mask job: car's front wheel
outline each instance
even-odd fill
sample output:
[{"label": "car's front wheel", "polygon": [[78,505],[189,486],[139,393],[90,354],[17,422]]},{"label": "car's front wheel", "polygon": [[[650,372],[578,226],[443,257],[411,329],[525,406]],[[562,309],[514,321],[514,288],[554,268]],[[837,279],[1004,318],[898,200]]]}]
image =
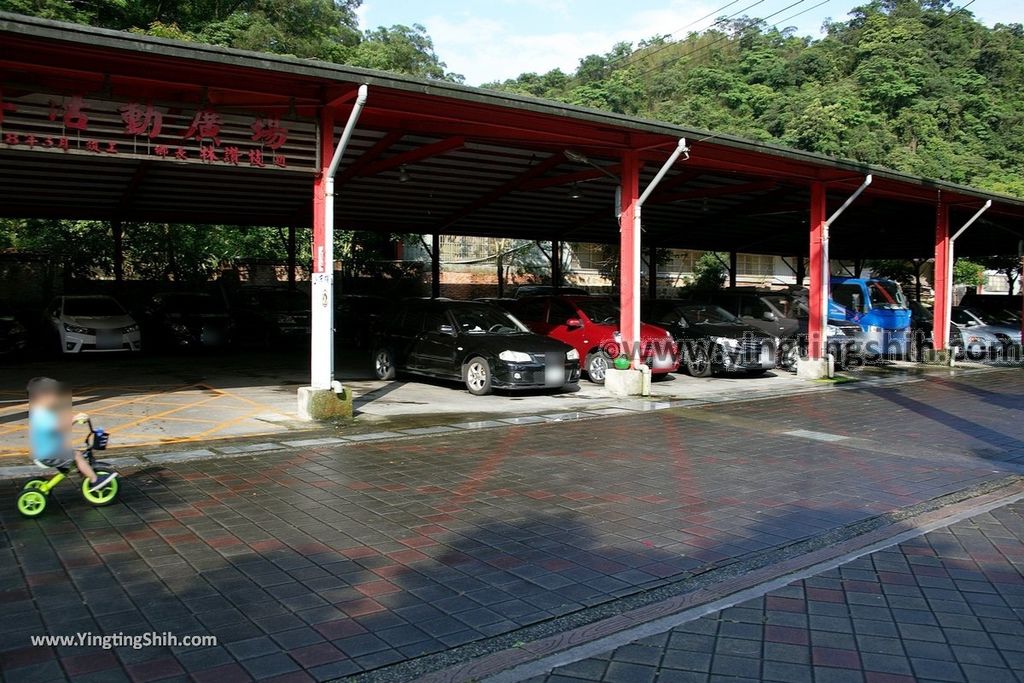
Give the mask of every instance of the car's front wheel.
[{"label": "car's front wheel", "polygon": [[611,358],[608,354],[603,351],[594,351],[587,356],[586,363],[586,368],[589,380],[595,384],[604,385],[608,370],[612,363]]},{"label": "car's front wheel", "polygon": [[797,363],[801,355],[799,345],[795,343],[787,343],[782,348],[780,352],[780,366],[787,371],[796,371]]},{"label": "car's front wheel", "polygon": [[695,345],[695,348],[689,350],[685,359],[685,367],[688,374],[694,377],[702,378],[711,376],[712,372],[712,365],[710,355],[707,349],[700,345]]},{"label": "car's front wheel", "polygon": [[390,381],[395,379],[397,373],[393,354],[388,348],[382,348],[377,350],[374,356],[374,370],[376,377],[380,380]]},{"label": "car's front wheel", "polygon": [[485,395],[491,392],[492,377],[490,365],[483,357],[474,357],[468,361],[464,367],[463,374],[464,381],[469,392],[474,395]]}]

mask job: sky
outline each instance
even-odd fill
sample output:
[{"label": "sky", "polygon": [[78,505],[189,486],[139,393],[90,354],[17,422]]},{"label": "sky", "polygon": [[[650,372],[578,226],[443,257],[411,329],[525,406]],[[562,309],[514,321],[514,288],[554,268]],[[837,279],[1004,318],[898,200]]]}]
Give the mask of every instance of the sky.
[{"label": "sky", "polygon": [[[446,62],[449,70],[464,75],[469,86],[514,77],[524,72],[545,72],[557,67],[571,73],[582,56],[607,52],[617,41],[635,42],[655,35],[672,33],[675,38],[710,26],[721,16],[739,12],[740,16],[762,17],[781,28],[793,26],[802,34],[820,37],[822,23],[828,19],[842,20],[851,8],[867,3],[848,0],[737,0],[726,6],[731,0],[365,0],[359,11],[361,28],[418,23],[425,26],[441,59]],[[967,10],[987,24],[1024,22],[1024,4],[1019,0],[975,0]],[[957,8],[968,0],[957,0]]]}]

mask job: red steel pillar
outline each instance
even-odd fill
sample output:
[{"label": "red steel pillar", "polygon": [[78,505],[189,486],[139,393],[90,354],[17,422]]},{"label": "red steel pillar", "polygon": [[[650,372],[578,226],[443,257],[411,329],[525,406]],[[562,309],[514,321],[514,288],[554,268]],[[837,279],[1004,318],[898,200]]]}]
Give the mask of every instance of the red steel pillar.
[{"label": "red steel pillar", "polygon": [[817,361],[826,357],[826,342],[824,313],[829,291],[826,278],[830,278],[830,268],[823,240],[826,239],[826,185],[818,180],[810,185],[810,250],[808,287],[809,291],[808,348],[809,358]]},{"label": "red steel pillar", "polygon": [[948,314],[952,292],[952,285],[949,275],[951,270],[949,261],[950,251],[949,216],[949,205],[940,198],[937,206],[934,251],[934,271],[933,282],[934,296],[933,319],[933,348],[938,351],[948,348],[949,326]]},{"label": "red steel pillar", "polygon": [[314,179],[313,192],[313,228],[311,294],[312,298],[311,343],[311,386],[315,389],[326,389],[331,387],[333,376],[333,244],[328,244],[326,230],[327,175],[333,155],[334,116],[332,111],[325,107],[321,114],[320,125],[319,170]]},{"label": "red steel pillar", "polygon": [[621,200],[619,208],[620,240],[620,330],[624,348],[629,352],[634,363],[639,362],[641,282],[640,275],[641,245],[640,231],[637,226],[636,217],[639,195],[639,175],[640,167],[639,156],[636,151],[630,150],[623,153],[621,168]]}]

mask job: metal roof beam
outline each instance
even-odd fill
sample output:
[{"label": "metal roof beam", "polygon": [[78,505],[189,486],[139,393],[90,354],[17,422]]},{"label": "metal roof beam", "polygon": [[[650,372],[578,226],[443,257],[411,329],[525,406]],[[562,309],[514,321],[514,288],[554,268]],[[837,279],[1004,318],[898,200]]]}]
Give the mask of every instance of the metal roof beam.
[{"label": "metal roof beam", "polygon": [[682,201],[740,194],[746,194],[773,189],[778,186],[778,182],[774,180],[766,180],[749,183],[745,183],[698,189],[675,193],[655,194],[651,199],[653,203],[661,204]]},{"label": "metal roof beam", "polygon": [[356,174],[361,177],[372,176],[403,165],[410,164],[460,148],[465,144],[465,139],[461,136],[454,136],[401,153],[376,162],[370,163]]},{"label": "metal roof beam", "polygon": [[621,169],[620,163],[607,166],[602,166],[603,170],[593,169],[564,174],[557,176],[546,178],[540,178],[523,184],[521,189],[526,190],[535,190],[555,186],[566,185],[575,182],[583,182],[607,177],[607,173],[614,174],[618,173]]},{"label": "metal roof beam", "polygon": [[564,153],[559,152],[533,165],[518,176],[494,189],[438,223],[438,231],[442,230],[477,211],[493,203],[511,192],[522,189],[525,183],[553,169],[565,161]]},{"label": "metal roof beam", "polygon": [[391,147],[403,137],[405,133],[398,131],[393,131],[386,134],[370,147],[352,161],[350,165],[337,175],[336,182],[339,186],[344,184],[345,181],[357,176],[371,163],[378,159],[381,154]]}]

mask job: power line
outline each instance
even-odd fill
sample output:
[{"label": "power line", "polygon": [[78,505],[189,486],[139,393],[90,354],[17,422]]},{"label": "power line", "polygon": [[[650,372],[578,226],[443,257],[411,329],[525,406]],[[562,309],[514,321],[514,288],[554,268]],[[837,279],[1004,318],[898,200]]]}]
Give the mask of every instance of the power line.
[{"label": "power line", "polygon": [[[965,4],[943,17],[934,27],[929,30],[936,31],[947,22],[974,3],[977,0],[969,0]],[[835,86],[853,78],[857,76],[855,71],[830,83]],[[703,142],[717,137],[723,133],[713,133],[695,141],[695,143]],[[788,21],[796,16],[812,9],[831,0],[824,0],[824,2],[810,8],[779,22]]]},{"label": "power line", "polygon": [[[672,36],[690,28],[710,17],[735,4],[741,0],[732,0],[732,1],[694,21],[667,34]],[[753,7],[763,3],[766,0],[757,0],[757,1],[743,8],[728,16],[720,18],[704,29],[706,31],[717,25],[725,22],[741,13],[746,11]],[[645,57],[655,54],[673,45],[677,44],[678,40],[665,44],[644,53]],[[639,50],[609,61],[606,67],[611,67],[620,62],[635,56]]]},{"label": "power line", "polygon": [[[692,57],[703,52],[720,43],[732,39],[732,35],[726,34],[704,45],[700,46],[692,52],[687,54],[683,54],[636,74],[638,78],[654,71],[662,69],[669,65],[673,64],[684,58]],[[763,22],[790,9],[806,2],[808,0],[798,0],[758,20]],[[831,0],[825,0],[826,2]]]}]

